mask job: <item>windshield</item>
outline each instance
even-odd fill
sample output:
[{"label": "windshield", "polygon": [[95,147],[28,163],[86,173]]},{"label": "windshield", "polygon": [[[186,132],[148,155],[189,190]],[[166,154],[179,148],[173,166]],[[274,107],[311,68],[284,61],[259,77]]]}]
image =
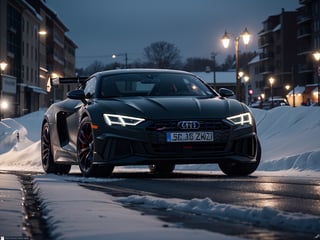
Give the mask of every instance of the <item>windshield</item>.
[{"label": "windshield", "polygon": [[102,77],[101,82],[100,94],[102,98],[113,97],[140,96],[189,96],[210,97],[218,95],[213,90],[208,87],[201,81],[197,78],[191,75],[175,73],[129,73],[127,74],[109,75]]}]

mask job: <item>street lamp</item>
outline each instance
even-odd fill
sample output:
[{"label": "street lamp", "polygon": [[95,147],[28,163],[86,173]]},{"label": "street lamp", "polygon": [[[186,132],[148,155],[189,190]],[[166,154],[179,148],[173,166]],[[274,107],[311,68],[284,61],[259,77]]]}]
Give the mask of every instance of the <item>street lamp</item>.
[{"label": "street lamp", "polygon": [[244,99],[246,104],[251,104],[252,98],[252,94],[253,92],[251,88],[250,89],[250,94],[249,91],[249,83],[250,77],[247,75],[246,75],[242,78],[244,79],[245,93],[244,92],[245,99]]},{"label": "street lamp", "polygon": [[37,33],[42,36],[43,36],[47,35],[47,31],[45,30],[41,30]]},{"label": "street lamp", "polygon": [[127,53],[121,53],[117,54],[113,54],[112,57],[114,59],[119,56],[124,56],[125,58],[125,68],[127,68],[127,66],[128,58]]},{"label": "street lamp", "polygon": [[273,108],[273,86],[275,79],[272,77],[270,77],[269,80],[270,85],[271,99],[271,108]]},{"label": "street lamp", "polygon": [[3,100],[2,96],[3,80],[2,76],[4,72],[7,67],[8,64],[5,62],[1,62],[0,65],[0,102],[1,100],[0,109],[0,122],[2,118],[2,104]]},{"label": "street lamp", "polygon": [[317,85],[318,91],[317,90],[318,95],[317,93],[318,97],[318,106],[320,106],[320,67],[319,63],[320,59],[320,52],[318,51],[314,53],[313,54],[314,58],[317,62],[318,63],[317,70],[318,83]]},{"label": "street lamp", "polygon": [[0,64],[1,74],[4,72],[7,66],[7,63],[5,62],[1,62]]},{"label": "street lamp", "polygon": [[213,61],[213,86],[215,90],[217,90],[216,83],[216,58],[217,54],[216,52],[212,52],[211,55],[211,57]]},{"label": "street lamp", "polygon": [[[240,91],[241,85],[241,79],[239,75],[239,42],[240,38],[242,38],[245,45],[249,45],[248,44],[250,40],[250,34],[247,29],[246,27],[245,29],[241,35],[234,38],[235,44],[236,71],[236,98],[241,101],[241,95]],[[228,48],[230,41],[229,33],[225,32],[221,40],[224,47],[224,48]]]}]

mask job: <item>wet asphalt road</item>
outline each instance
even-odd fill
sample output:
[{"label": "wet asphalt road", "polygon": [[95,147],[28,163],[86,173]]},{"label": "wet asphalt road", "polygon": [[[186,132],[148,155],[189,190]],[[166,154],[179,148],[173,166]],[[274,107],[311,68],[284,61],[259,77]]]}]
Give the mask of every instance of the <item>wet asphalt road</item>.
[{"label": "wet asphalt road", "polygon": [[[115,196],[126,196],[134,194],[141,195],[151,195],[164,198],[178,198],[182,199],[205,198],[209,198],[214,202],[252,207],[270,207],[277,210],[288,212],[298,212],[320,216],[320,179],[315,180],[311,178],[248,176],[250,177],[228,177],[224,175],[204,174],[197,174],[177,172],[165,177],[157,177],[146,172],[133,173],[114,173],[111,177],[121,179],[118,181],[82,184],[82,185],[94,190],[102,191]],[[314,239],[319,234],[303,234],[298,231],[294,233],[290,232],[286,232],[281,229],[264,229],[259,227],[246,225],[239,223],[231,222],[193,215],[186,216],[186,214],[162,212],[158,210],[142,209],[137,206],[131,206],[147,214],[157,215],[160,218],[170,222],[178,222],[184,225],[185,227],[206,229],[210,231],[219,232],[226,234],[239,236],[250,239]]]}]

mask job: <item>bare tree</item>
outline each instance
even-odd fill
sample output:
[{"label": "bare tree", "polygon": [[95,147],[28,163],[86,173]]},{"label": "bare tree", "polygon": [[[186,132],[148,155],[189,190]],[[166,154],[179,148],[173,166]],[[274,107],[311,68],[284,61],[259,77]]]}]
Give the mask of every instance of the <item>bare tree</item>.
[{"label": "bare tree", "polygon": [[87,67],[85,68],[84,72],[88,75],[90,75],[96,72],[103,71],[105,68],[104,64],[102,62],[95,60],[97,61],[95,61]]},{"label": "bare tree", "polygon": [[181,57],[180,54],[180,50],[173,44],[164,41],[160,41],[158,42],[152,43],[152,44],[144,49],[145,56],[150,63],[154,66],[160,68],[176,68],[180,66]]}]

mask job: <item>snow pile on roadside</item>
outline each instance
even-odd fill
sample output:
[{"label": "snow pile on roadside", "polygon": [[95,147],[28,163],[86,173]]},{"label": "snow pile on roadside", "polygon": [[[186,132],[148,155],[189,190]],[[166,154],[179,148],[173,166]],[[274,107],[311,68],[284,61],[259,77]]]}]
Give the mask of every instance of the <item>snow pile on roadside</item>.
[{"label": "snow pile on roadside", "polygon": [[25,127],[13,119],[4,119],[0,121],[0,154],[5,153],[11,150],[15,145],[17,141],[17,134],[24,136],[28,133]]},{"label": "snow pile on roadside", "polygon": [[276,171],[293,169],[299,171],[311,170],[316,171],[320,171],[320,147],[319,143],[320,129],[320,107],[300,107],[296,108],[288,107],[278,107],[268,111],[257,109],[252,109],[256,119],[259,138],[262,146],[262,160],[258,170],[269,171]]},{"label": "snow pile on roadside", "polygon": [[171,199],[163,199],[151,196],[144,196],[132,195],[128,197],[117,198],[116,201],[126,204],[138,204],[141,206],[158,209],[169,209],[175,211],[185,212],[199,214],[215,218],[228,219],[228,221],[241,222],[252,224],[262,227],[270,227],[290,231],[296,231],[310,233],[320,233],[320,217],[316,216],[299,213],[282,212],[269,207],[260,208],[239,206],[230,204],[222,204],[215,202],[208,198],[202,199],[183,200]]}]

